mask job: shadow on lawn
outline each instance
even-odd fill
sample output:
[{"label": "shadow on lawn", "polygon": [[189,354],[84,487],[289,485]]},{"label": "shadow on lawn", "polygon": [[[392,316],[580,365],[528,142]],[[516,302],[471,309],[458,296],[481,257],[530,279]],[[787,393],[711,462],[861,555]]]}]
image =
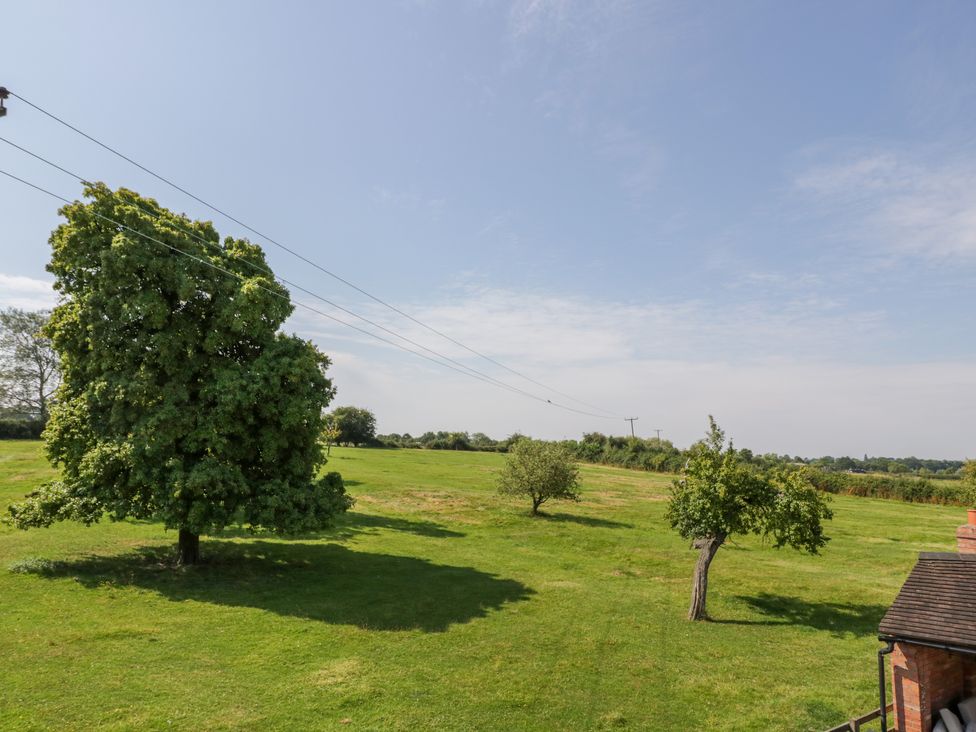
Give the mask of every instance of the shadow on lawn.
[{"label": "shadow on lawn", "polygon": [[830,632],[837,636],[852,634],[856,636],[877,635],[878,626],[887,609],[885,605],[848,603],[813,602],[799,598],[765,593],[754,596],[740,596],[736,598],[746,603],[752,610],[771,618],[767,620],[713,620],[720,624],[751,625],[799,625]]},{"label": "shadow on lawn", "polygon": [[373,533],[380,529],[386,529],[416,534],[422,536],[438,538],[457,538],[464,537],[463,533],[448,529],[435,522],[429,521],[416,521],[400,518],[353,512],[349,512],[344,514],[337,519],[335,529],[331,530],[329,534],[338,534],[338,538],[345,538],[350,535],[358,533]]},{"label": "shadow on lawn", "polygon": [[[436,538],[456,538],[465,537],[464,533],[445,528],[442,524],[427,520],[417,521],[401,518],[351,512],[347,512],[336,518],[335,525],[321,531],[302,534],[293,538],[304,539],[328,539],[342,541],[360,534],[374,534],[383,529],[405,532],[421,536]],[[229,526],[223,529],[213,538],[245,538],[249,539],[274,536],[272,532],[264,529],[250,530],[244,527]],[[134,523],[154,524],[159,522],[150,520],[142,521],[128,520]]]},{"label": "shadow on lawn", "polygon": [[634,528],[633,524],[604,519],[561,513],[546,513],[540,512],[536,515],[542,519],[555,522],[573,523],[585,526],[599,528]]},{"label": "shadow on lawn", "polygon": [[200,545],[206,563],[185,569],[172,566],[172,547],[148,547],[117,556],[91,556],[69,561],[41,562],[20,571],[50,578],[72,578],[87,587],[128,586],[153,591],[173,601],[191,600],[221,605],[256,608],[283,615],[376,630],[418,630],[441,633],[454,624],[482,617],[508,603],[527,600],[534,592],[521,583],[467,567],[443,565],[412,557],[358,552],[333,544],[254,541],[241,543],[207,540]]}]

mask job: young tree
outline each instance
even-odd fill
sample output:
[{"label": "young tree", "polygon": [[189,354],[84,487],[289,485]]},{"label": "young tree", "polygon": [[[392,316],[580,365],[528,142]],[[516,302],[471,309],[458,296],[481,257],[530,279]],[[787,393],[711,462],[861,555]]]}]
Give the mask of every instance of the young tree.
[{"label": "young tree", "polygon": [[375,439],[376,429],[376,420],[374,414],[366,409],[349,406],[337,407],[329,416],[333,423],[339,429],[338,443],[358,445],[371,443]]},{"label": "young tree", "polygon": [[528,496],[532,502],[532,514],[537,516],[539,507],[549,499],[579,500],[578,488],[579,484],[578,466],[570,452],[558,444],[521,438],[510,446],[506,463],[498,477],[498,491],[505,495]]},{"label": "young tree", "polygon": [[801,472],[780,469],[768,474],[746,465],[730,440],[726,447],[724,434],[710,415],[708,437],[690,448],[687,462],[679,479],[674,481],[667,516],[671,526],[684,538],[690,540],[699,553],[694,572],[689,620],[706,619],[706,598],[709,567],[718,549],[732,536],[750,533],[771,537],[776,547],[788,546],[814,554],[829,541],[823,534],[822,521],[832,517],[825,494],[818,493]]},{"label": "young tree", "polygon": [[89,203],[75,202],[60,209],[67,221],[52,233],[53,256],[48,268],[63,299],[44,330],[61,356],[62,380],[45,435],[48,458],[61,469],[61,478],[32,493],[23,504],[9,507],[14,524],[24,529],[71,518],[91,525],[103,516],[157,520],[179,532],[179,561],[191,565],[199,560],[199,536],[232,525],[264,527],[282,534],[318,529],[350,504],[338,473],[315,479],[323,460],[319,441],[323,411],[335,391],[325,372],[331,361],[310,343],[277,331],[293,309],[287,292],[272,276],[261,249],[245,240],[221,239],[210,224],[175,215],[133,192],[94,184],[85,187]]},{"label": "young tree", "polygon": [[334,419],[331,419],[331,415],[326,417],[321,435],[321,439],[326,449],[326,456],[331,456],[331,447],[337,442],[341,432]]},{"label": "young tree", "polygon": [[40,333],[47,322],[50,314],[43,311],[28,311],[10,308],[0,311],[0,404],[22,415],[45,423],[49,415],[50,403],[60,379],[59,360],[50,340]]}]

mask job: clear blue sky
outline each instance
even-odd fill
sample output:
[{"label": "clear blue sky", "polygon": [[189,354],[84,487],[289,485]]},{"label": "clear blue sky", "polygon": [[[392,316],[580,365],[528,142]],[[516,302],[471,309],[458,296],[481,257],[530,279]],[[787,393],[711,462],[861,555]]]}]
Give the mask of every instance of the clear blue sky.
[{"label": "clear blue sky", "polygon": [[[64,117],[317,261],[484,352],[551,386],[622,415],[637,414],[640,433],[658,428],[680,445],[699,437],[711,412],[743,447],[796,454],[976,456],[971,424],[976,408],[976,285],[976,5],[969,2],[710,2],[433,1],[376,3],[18,3],[5,8],[0,83]],[[382,431],[481,430],[498,437],[517,430],[545,437],[577,436],[584,431],[624,432],[627,423],[575,415],[492,389],[298,312],[288,325],[334,355],[338,402],[373,408]],[[4,179],[0,184],[0,304],[31,306],[48,302],[47,235],[57,222],[55,203]],[[247,233],[12,100],[0,134],[87,176],[135,189],[237,236]],[[543,397],[564,401],[436,339],[268,246],[277,272]],[[0,166],[75,198],[80,187],[0,143]]]}]

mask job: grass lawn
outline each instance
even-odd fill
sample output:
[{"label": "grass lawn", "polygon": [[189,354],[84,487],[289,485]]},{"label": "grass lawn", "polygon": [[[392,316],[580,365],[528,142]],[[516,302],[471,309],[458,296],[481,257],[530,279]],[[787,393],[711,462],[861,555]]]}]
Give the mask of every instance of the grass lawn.
[{"label": "grass lawn", "polygon": [[[495,454],[336,449],[328,467],[341,471],[358,503],[334,531],[290,541],[233,533],[201,542],[207,565],[179,570],[167,565],[176,536],[151,523],[64,524],[27,533],[0,525],[0,729],[332,730],[821,730],[877,706],[876,627],[920,551],[953,551],[955,527],[966,519],[961,509],[837,496],[830,543],[821,558],[774,550],[751,537],[721,549],[712,567],[709,604],[715,622],[694,624],[684,620],[695,554],[663,522],[667,477],[603,467],[584,467],[582,504],[546,504],[547,518],[530,518],[525,505],[495,495],[491,475],[504,458]],[[51,475],[38,442],[0,442],[0,510]]]}]

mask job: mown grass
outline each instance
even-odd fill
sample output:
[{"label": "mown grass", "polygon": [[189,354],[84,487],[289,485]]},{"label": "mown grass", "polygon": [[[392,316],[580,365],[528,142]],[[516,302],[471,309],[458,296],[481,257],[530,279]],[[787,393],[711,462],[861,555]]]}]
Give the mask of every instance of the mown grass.
[{"label": "mown grass", "polygon": [[[751,537],[721,550],[713,566],[708,605],[715,622],[694,624],[684,621],[694,554],[663,521],[668,477],[605,467],[583,467],[583,503],[546,505],[549,517],[530,519],[526,506],[494,495],[491,475],[504,458],[493,454],[337,449],[328,467],[342,472],[358,504],[334,531],[290,541],[235,533],[203,541],[207,565],[177,570],[169,562],[175,537],[154,523],[108,522],[90,528],[68,524],[27,533],[0,526],[0,729],[406,730],[533,730],[598,729],[821,730],[877,705],[875,628],[920,551],[952,550],[960,509],[847,497],[835,498],[830,544],[821,558],[770,549]],[[51,475],[37,442],[0,442],[0,509]]]}]

